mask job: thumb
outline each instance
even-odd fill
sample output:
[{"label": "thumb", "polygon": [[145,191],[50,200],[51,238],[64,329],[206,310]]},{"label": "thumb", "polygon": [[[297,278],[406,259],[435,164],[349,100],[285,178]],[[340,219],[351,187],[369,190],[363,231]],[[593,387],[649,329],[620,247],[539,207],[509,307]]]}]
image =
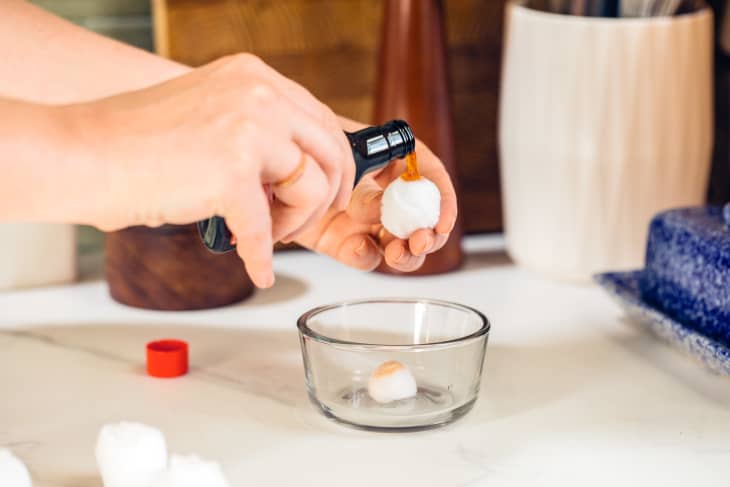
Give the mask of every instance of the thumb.
[{"label": "thumb", "polygon": [[376,224],[380,223],[381,206],[382,195],[384,190],[376,180],[370,175],[366,175],[360,181],[353,191],[349,204],[347,208],[347,213],[355,222],[369,224]]}]

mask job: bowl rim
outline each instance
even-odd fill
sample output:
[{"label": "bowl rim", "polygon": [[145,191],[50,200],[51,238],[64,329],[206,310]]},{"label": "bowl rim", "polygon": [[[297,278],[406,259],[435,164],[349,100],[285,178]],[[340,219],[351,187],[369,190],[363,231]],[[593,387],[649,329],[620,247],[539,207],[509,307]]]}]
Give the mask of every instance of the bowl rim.
[{"label": "bowl rim", "polygon": [[[402,297],[391,297],[389,298],[371,298],[347,300],[340,301],[312,308],[301,315],[297,320],[297,327],[301,335],[325,344],[346,346],[350,348],[370,349],[407,350],[414,351],[422,349],[430,349],[448,346],[472,340],[489,334],[491,323],[483,313],[475,308],[465,305],[445,300],[426,298]],[[386,344],[368,343],[343,340],[323,335],[310,328],[307,323],[309,319],[323,312],[346,306],[373,304],[392,303],[412,304],[425,303],[454,308],[474,314],[482,322],[479,329],[467,335],[446,340],[422,344]]]}]

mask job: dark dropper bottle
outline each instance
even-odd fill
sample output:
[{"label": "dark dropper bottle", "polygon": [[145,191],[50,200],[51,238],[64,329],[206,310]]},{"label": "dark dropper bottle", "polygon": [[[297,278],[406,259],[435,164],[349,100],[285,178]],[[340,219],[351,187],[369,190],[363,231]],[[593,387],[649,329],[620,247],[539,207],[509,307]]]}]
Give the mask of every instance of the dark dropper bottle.
[{"label": "dark dropper bottle", "polygon": [[[403,158],[407,155],[415,151],[415,138],[409,125],[401,120],[392,120],[381,125],[370,127],[351,133],[345,132],[351,147],[356,167],[354,182],[355,186],[365,174],[383,167],[394,160]],[[222,217],[215,216],[209,219],[198,222],[198,228],[202,241],[210,251],[218,253],[228,252],[236,248],[231,243],[232,234],[226,225]]]}]

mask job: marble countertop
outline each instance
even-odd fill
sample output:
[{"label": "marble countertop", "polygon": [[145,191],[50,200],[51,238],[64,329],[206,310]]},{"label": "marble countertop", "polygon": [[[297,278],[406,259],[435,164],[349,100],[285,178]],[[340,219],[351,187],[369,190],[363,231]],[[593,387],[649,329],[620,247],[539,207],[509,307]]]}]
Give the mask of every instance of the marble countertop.
[{"label": "marble countertop", "polygon": [[[217,310],[180,313],[141,311],[113,303],[102,280],[88,280],[74,285],[0,293],[0,447],[8,446],[29,465],[37,487],[100,487],[93,454],[96,436],[103,423],[132,419],[162,428],[172,452],[193,453],[221,462],[233,486],[356,486],[691,485],[727,485],[730,474],[730,380],[717,376],[625,323],[620,310],[598,287],[555,283],[514,267],[504,253],[499,237],[467,238],[468,259],[462,272],[436,277],[402,278],[355,272],[319,256],[295,251],[276,255],[277,286],[239,305]],[[484,311],[493,323],[479,402],[466,417],[443,429],[405,434],[360,432],[334,424],[320,416],[306,398],[295,320],[304,310],[330,301],[374,296],[422,296],[458,301]],[[144,375],[144,344],[150,340],[168,335],[190,341],[192,373],[175,381],[154,379]]]}]

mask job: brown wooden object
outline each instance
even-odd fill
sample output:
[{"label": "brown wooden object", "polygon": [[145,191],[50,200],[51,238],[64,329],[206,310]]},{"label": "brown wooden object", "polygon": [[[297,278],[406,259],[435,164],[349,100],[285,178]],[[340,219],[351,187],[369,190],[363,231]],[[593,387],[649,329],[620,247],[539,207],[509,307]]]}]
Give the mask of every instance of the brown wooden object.
[{"label": "brown wooden object", "polygon": [[122,303],[136,307],[160,310],[189,310],[213,308],[238,302],[251,294],[254,288],[245,272],[241,261],[235,252],[218,255],[209,252],[200,241],[195,225],[176,226],[166,225],[158,228],[134,227],[106,234],[106,276],[112,298]]},{"label": "brown wooden object", "polygon": [[[453,123],[443,11],[443,6],[439,0],[391,0],[385,3],[376,95],[375,122],[379,124],[391,119],[406,119],[417,137],[424,142],[439,156],[454,179],[457,177]],[[461,219],[459,219],[451,237],[443,249],[427,257],[424,265],[413,274],[430,274],[446,272],[458,268],[462,260],[461,242],[462,232]],[[381,266],[380,271],[393,272],[390,267]]]}]

